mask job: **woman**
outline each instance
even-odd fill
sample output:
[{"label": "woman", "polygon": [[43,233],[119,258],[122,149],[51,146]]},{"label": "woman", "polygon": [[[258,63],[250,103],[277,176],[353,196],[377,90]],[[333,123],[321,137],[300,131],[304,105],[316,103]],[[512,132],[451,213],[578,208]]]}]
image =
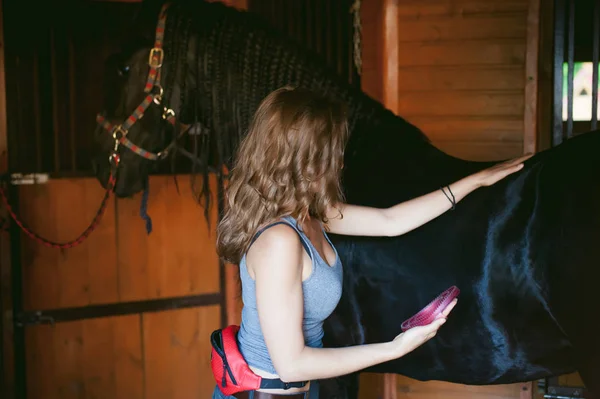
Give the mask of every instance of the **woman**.
[{"label": "woman", "polygon": [[[266,389],[240,394],[235,397],[272,398],[290,394],[311,399],[318,398],[318,380],[343,375],[403,356],[433,338],[456,303],[456,299],[432,324],[410,329],[389,342],[338,348],[322,348],[323,322],[335,309],[342,293],[342,266],[336,250],[328,238],[326,231],[338,234],[370,236],[393,236],[408,232],[437,217],[478,187],[490,185],[522,168],[526,156],[485,170],[455,182],[443,191],[439,190],[386,209],[379,209],[343,204],[340,186],[340,172],[343,166],[343,154],[348,132],[343,106],[310,91],[286,87],[275,91],[264,99],[253,118],[247,135],[241,144],[228,186],[225,213],[218,227],[218,253],[225,261],[239,265],[244,306],[238,339],[240,351],[255,374],[288,382],[309,381],[305,386],[286,390]],[[216,386],[212,398],[225,398]]]}]

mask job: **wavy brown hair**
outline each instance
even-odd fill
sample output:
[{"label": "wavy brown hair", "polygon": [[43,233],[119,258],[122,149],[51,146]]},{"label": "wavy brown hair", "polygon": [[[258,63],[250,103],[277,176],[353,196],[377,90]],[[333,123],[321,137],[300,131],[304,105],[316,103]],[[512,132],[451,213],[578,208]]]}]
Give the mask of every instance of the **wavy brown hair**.
[{"label": "wavy brown hair", "polygon": [[301,223],[309,217],[326,224],[328,211],[341,202],[343,197],[340,185],[340,172],[343,166],[343,156],[348,134],[348,130],[345,107],[340,103],[309,90],[300,88],[284,87],[269,94],[260,104],[250,124],[248,133],[240,144],[231,173],[226,193],[223,216],[217,228],[217,253],[227,262],[238,264],[247,249],[252,238],[259,228],[284,216],[292,216]]}]

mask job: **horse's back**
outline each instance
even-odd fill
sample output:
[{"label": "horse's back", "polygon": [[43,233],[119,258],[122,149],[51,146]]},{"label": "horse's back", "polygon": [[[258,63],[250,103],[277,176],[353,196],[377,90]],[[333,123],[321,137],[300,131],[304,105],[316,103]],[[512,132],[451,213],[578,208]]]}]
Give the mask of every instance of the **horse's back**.
[{"label": "horse's back", "polygon": [[[578,245],[560,234],[561,225],[565,225],[564,204],[556,203],[555,188],[581,183],[559,182],[548,176],[559,160],[579,156],[578,163],[589,165],[599,162],[587,157],[600,140],[600,134],[592,133],[586,137],[534,157],[521,172],[490,187],[482,188],[466,197],[454,211],[450,211],[420,228],[401,237],[383,238],[335,238],[343,255],[346,274],[345,295],[339,310],[330,323],[336,342],[344,344],[388,341],[399,333],[401,322],[416,312],[442,291],[452,285],[457,285],[462,291],[458,306],[435,339],[404,358],[375,367],[375,371],[400,373],[418,379],[437,379],[471,384],[500,383],[534,379],[574,370],[572,344],[555,314],[554,295],[563,291],[561,278],[569,266],[567,260],[557,254],[564,244]],[[589,220],[589,240],[599,237],[596,225]],[[590,211],[596,211],[600,198],[595,203],[587,198]],[[589,259],[578,261],[578,268],[590,267]],[[570,210],[585,218],[585,214],[573,206]],[[341,328],[342,319],[355,327]],[[589,168],[579,176],[594,173]],[[573,199],[577,197],[567,193],[561,196]],[[558,302],[566,303],[561,292]],[[571,274],[572,283],[581,282]],[[553,267],[562,272],[554,274]]]}]

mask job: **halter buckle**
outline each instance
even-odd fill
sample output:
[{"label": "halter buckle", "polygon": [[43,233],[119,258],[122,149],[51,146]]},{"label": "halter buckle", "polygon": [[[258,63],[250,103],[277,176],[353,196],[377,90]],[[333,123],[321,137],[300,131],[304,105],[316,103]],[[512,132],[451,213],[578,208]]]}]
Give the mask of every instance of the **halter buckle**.
[{"label": "halter buckle", "polygon": [[160,68],[162,65],[164,56],[164,52],[162,48],[155,47],[150,50],[148,62],[149,66],[153,68]]},{"label": "halter buckle", "polygon": [[118,153],[119,143],[120,145],[119,139],[114,138],[116,139],[115,140],[113,150],[109,157],[109,163],[112,163],[114,159],[115,163],[117,166],[120,160],[120,157]]},{"label": "halter buckle", "polygon": [[120,162],[120,156],[117,152],[113,152],[109,157],[109,163],[111,163],[114,161],[115,166],[118,166]]},{"label": "halter buckle", "polygon": [[164,108],[164,109],[163,113],[162,118],[166,120],[170,117],[174,117],[175,116],[175,112],[171,109]]},{"label": "halter buckle", "polygon": [[[112,135],[113,139],[118,143],[119,140],[127,135],[128,131],[124,129],[121,125],[117,125],[114,129]],[[118,133],[120,133],[120,137],[117,136]]]},{"label": "halter buckle", "polygon": [[159,89],[159,93],[154,95],[153,101],[155,104],[160,105],[160,103],[162,100],[163,92],[164,92],[162,87],[160,84],[156,84],[155,87],[157,87]]}]

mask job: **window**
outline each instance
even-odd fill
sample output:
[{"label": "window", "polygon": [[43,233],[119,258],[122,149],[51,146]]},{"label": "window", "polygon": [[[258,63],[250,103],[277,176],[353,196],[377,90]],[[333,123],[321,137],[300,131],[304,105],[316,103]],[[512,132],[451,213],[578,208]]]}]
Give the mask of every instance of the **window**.
[{"label": "window", "polygon": [[[592,62],[574,62],[573,95],[573,121],[590,121],[592,116],[592,83],[593,67]],[[563,100],[562,115],[563,121],[567,121],[568,89],[568,63],[563,63]],[[598,114],[600,117],[600,105],[598,108]]]}]

